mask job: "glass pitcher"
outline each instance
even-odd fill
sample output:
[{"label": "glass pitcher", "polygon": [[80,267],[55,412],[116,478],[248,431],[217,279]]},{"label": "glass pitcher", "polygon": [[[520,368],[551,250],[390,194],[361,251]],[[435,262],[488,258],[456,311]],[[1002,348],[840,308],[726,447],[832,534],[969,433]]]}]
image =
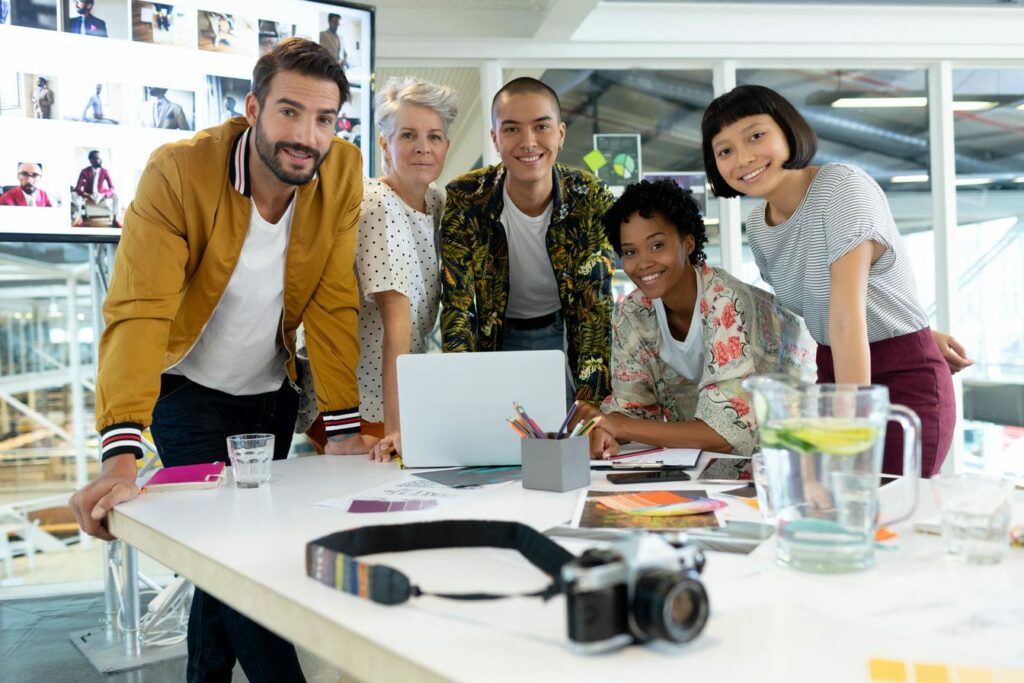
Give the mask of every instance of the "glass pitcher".
[{"label": "glass pitcher", "polygon": [[[777,559],[781,565],[814,572],[843,572],[868,568],[874,565],[874,539],[876,527],[907,519],[916,508],[921,448],[920,423],[916,413],[902,405],[890,405],[887,387],[834,384],[796,385],[781,377],[762,376],[748,378],[742,384],[752,395],[752,401],[759,428],[768,496],[777,529]],[[906,481],[903,510],[879,520],[878,497],[886,427],[889,420],[897,421],[904,431],[903,469]]]}]

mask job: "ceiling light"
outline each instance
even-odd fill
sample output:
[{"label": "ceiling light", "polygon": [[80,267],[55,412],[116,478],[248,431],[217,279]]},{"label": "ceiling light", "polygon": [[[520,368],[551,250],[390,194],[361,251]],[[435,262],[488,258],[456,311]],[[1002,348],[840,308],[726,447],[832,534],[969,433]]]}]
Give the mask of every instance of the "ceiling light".
[{"label": "ceiling light", "polygon": [[1024,183],[1024,176],[1018,176],[1013,179],[1014,184],[1015,183]]},{"label": "ceiling light", "polygon": [[958,186],[970,186],[991,184],[995,181],[991,178],[959,178],[954,182]]},{"label": "ceiling light", "polygon": [[991,109],[997,106],[1000,103],[993,101],[970,100],[968,101],[953,101],[953,111],[979,111]]},{"label": "ceiling light", "polygon": [[910,174],[906,175],[898,175],[891,178],[891,183],[919,183],[928,182],[929,178],[929,174]]},{"label": "ceiling light", "polygon": [[928,97],[843,97],[833,101],[831,106],[835,108],[916,108],[927,107]]}]

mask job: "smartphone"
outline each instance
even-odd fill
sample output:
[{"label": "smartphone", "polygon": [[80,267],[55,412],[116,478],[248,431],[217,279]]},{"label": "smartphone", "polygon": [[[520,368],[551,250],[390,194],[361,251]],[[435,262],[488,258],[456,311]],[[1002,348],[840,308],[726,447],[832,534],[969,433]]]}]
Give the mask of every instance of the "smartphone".
[{"label": "smartphone", "polygon": [[657,470],[633,472],[611,473],[607,475],[608,481],[614,484],[625,484],[656,483],[678,481],[686,481],[690,480],[690,476],[687,472],[680,470],[673,469],[671,470]]}]

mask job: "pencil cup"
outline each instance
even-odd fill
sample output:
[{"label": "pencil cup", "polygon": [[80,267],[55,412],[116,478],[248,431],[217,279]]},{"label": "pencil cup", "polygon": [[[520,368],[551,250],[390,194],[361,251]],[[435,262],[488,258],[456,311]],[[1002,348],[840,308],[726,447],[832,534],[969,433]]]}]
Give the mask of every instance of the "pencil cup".
[{"label": "pencil cup", "polygon": [[560,492],[590,486],[589,439],[584,436],[571,438],[521,439],[522,467],[522,482],[524,488]]}]

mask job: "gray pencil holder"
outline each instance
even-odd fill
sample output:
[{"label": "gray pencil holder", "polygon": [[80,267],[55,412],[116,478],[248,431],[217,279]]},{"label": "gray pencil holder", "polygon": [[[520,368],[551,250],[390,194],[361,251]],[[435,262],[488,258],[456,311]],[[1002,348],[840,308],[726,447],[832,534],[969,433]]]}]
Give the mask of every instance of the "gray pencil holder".
[{"label": "gray pencil holder", "polygon": [[585,436],[580,437],[557,439],[537,439],[525,438],[521,440],[522,470],[522,483],[524,488],[558,492],[563,492],[588,486],[591,480],[589,458],[589,439]]}]

